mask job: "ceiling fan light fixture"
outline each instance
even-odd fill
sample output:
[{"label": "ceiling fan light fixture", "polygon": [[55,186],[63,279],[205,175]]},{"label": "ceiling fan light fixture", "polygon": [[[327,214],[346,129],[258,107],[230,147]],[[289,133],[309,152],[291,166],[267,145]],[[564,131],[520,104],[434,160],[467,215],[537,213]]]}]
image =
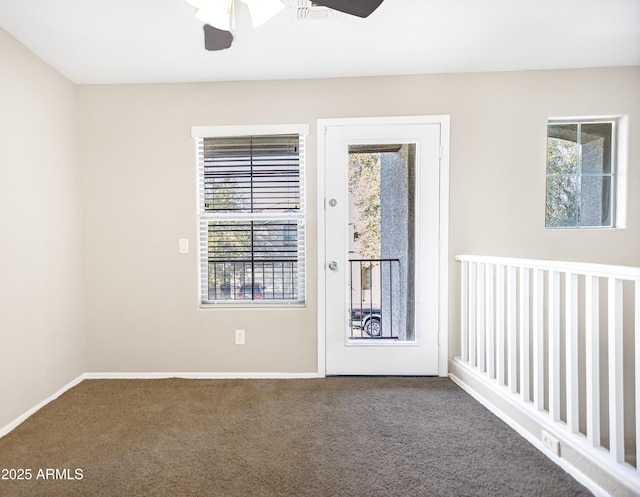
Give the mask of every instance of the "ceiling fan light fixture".
[{"label": "ceiling fan light fixture", "polygon": [[286,6],[279,0],[242,0],[248,7],[252,22],[253,27],[257,27],[270,19],[280,12]]},{"label": "ceiling fan light fixture", "polygon": [[221,30],[228,31],[231,29],[232,10],[233,0],[186,0],[192,5],[196,6],[198,9],[195,15],[195,17],[204,23]]}]

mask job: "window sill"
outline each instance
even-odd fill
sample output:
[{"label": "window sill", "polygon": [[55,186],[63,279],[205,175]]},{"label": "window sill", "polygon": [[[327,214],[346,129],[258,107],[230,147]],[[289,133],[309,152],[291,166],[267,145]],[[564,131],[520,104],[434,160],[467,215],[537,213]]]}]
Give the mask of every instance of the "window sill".
[{"label": "window sill", "polygon": [[623,230],[626,228],[620,227],[545,227],[545,231],[551,232],[558,231],[571,231],[575,232],[584,231],[614,231]]},{"label": "window sill", "polygon": [[305,303],[297,303],[293,304],[264,302],[265,303],[250,303],[244,302],[240,303],[226,302],[221,302],[219,303],[213,303],[199,304],[200,309],[241,309],[245,310],[249,309],[262,310],[268,310],[275,309],[279,310],[288,309],[303,309],[307,307]]}]

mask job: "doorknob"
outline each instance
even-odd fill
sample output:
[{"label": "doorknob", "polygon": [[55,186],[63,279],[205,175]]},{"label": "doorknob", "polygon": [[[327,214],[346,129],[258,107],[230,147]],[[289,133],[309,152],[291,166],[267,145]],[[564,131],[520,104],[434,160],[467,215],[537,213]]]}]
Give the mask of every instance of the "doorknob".
[{"label": "doorknob", "polygon": [[333,271],[337,271],[338,267],[338,265],[336,261],[333,261],[328,264],[329,269]]}]

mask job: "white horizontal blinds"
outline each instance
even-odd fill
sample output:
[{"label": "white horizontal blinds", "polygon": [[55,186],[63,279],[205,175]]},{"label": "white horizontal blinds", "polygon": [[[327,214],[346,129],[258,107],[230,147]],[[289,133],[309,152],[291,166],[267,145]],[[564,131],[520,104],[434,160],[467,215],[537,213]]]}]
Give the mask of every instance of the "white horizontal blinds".
[{"label": "white horizontal blinds", "polygon": [[207,137],[199,139],[200,213],[202,277],[202,303],[241,301],[248,302],[304,303],[305,273],[304,187],[303,182],[304,139],[296,133],[251,136]]},{"label": "white horizontal blinds", "polygon": [[205,211],[210,212],[234,212],[253,213],[294,212],[300,209],[300,201],[301,191],[299,134],[289,135],[239,136],[204,139],[204,149]]}]

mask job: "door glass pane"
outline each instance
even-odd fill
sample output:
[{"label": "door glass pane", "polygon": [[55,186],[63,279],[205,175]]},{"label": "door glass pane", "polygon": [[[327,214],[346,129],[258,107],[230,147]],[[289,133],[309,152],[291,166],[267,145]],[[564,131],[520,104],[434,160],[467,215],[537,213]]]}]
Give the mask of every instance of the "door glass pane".
[{"label": "door glass pane", "polygon": [[415,334],[415,144],[405,144],[377,145],[350,145],[349,150],[349,258],[350,272],[348,294],[351,319],[347,329],[348,337],[355,340],[381,340],[414,341]]}]

